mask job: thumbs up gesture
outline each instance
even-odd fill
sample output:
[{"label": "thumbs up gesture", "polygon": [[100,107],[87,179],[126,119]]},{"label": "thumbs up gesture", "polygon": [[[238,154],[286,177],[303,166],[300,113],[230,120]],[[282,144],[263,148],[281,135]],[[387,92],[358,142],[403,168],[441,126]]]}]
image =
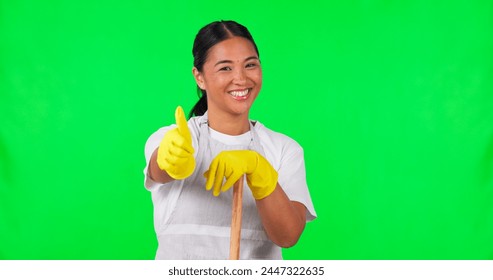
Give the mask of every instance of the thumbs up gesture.
[{"label": "thumbs up gesture", "polygon": [[187,178],[192,174],[195,168],[195,160],[193,156],[194,150],[192,144],[192,139],[182,107],[178,106],[175,112],[175,116],[177,127],[167,132],[163,138],[158,149],[157,158],[157,163],[160,169],[167,172],[170,177],[178,180]]}]

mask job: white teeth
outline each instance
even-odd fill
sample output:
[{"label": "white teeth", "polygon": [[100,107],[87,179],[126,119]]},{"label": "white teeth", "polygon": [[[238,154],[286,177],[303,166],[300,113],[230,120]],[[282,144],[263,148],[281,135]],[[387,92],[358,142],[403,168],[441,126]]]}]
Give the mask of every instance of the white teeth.
[{"label": "white teeth", "polygon": [[242,97],[247,95],[249,91],[249,89],[247,89],[243,91],[232,91],[228,93],[236,97]]}]

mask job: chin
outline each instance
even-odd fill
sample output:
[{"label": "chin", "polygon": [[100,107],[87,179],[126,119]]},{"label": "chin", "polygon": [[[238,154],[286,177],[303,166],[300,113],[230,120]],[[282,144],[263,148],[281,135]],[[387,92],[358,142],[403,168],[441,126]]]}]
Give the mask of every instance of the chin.
[{"label": "chin", "polygon": [[234,104],[231,108],[232,111],[239,115],[246,114],[248,114],[253,104],[252,100],[251,102],[247,101],[240,104]]}]

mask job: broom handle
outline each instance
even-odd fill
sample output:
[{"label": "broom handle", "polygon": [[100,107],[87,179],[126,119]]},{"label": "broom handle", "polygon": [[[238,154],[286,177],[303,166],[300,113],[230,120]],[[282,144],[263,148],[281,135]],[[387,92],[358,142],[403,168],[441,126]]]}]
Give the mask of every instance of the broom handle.
[{"label": "broom handle", "polygon": [[243,186],[244,184],[244,175],[234,184],[233,191],[233,195],[232,218],[231,226],[230,245],[230,253],[229,260],[239,260],[240,246],[241,231],[242,209]]}]

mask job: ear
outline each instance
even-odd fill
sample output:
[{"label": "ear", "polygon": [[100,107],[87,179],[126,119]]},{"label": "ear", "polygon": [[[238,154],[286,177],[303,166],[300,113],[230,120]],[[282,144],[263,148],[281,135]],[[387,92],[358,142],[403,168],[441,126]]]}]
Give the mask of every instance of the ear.
[{"label": "ear", "polygon": [[200,89],[205,90],[205,84],[203,76],[201,72],[195,67],[193,67],[192,72],[196,82]]}]

